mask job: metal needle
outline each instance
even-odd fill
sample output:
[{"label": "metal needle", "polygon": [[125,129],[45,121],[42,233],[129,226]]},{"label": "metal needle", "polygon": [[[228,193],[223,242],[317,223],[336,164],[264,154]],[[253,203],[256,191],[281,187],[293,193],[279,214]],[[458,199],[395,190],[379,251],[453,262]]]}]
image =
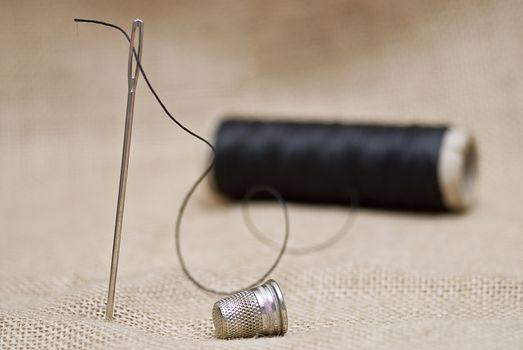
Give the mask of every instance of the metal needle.
[{"label": "metal needle", "polygon": [[[118,197],[113,244],[111,266],[107,301],[106,312],[106,319],[112,320],[113,316],[115,299],[115,293],[118,263],[124,210],[126,189],[131,138],[136,87],[139,74],[139,66],[135,62],[135,54],[141,62],[143,35],[143,20],[137,19],[133,21],[129,50],[128,69],[128,91],[124,138],[121,166]],[[138,47],[136,51],[135,47],[135,40],[136,28],[139,32],[138,41]]]}]

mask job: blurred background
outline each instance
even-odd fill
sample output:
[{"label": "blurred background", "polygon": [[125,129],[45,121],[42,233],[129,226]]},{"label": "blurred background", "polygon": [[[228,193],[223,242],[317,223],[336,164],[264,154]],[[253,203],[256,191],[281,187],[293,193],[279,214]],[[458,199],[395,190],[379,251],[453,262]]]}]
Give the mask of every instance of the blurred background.
[{"label": "blurred background", "polygon": [[[18,1],[2,0],[0,6],[0,273],[6,277],[83,275],[105,283],[108,277],[126,103],[128,45],[119,32],[94,25],[73,23],[75,17],[105,20],[130,30],[133,18],[143,18],[145,25],[143,65],[150,79],[172,113],[189,128],[212,140],[221,116],[231,112],[302,119],[402,123],[447,123],[471,129],[478,139],[480,158],[477,206],[463,215],[414,214],[363,209],[348,237],[326,254],[284,258],[282,269],[306,269],[321,264],[375,266],[392,270],[442,274],[482,273],[523,276],[523,220],[521,210],[523,163],[523,82],[522,3],[518,1],[334,1]],[[119,277],[165,269],[179,269],[173,246],[174,219],[183,195],[210,159],[208,149],[169,122],[140,78],[138,86]],[[189,264],[200,274],[220,273],[233,280],[251,281],[253,276],[227,272],[230,266],[262,272],[275,253],[247,235],[237,206],[222,202],[204,185],[191,203],[184,226],[184,246]],[[323,240],[343,221],[347,208],[292,205],[291,244],[298,246]],[[281,238],[280,209],[270,206],[260,206],[256,219]],[[251,262],[253,251],[265,258]]]}]

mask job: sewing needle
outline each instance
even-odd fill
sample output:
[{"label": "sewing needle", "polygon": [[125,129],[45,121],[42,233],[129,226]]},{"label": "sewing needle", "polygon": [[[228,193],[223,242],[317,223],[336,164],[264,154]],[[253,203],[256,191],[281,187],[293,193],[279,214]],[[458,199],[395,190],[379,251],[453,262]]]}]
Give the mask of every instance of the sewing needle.
[{"label": "sewing needle", "polygon": [[[137,82],[139,74],[139,66],[135,62],[135,54],[140,62],[141,60],[143,37],[143,20],[137,19],[133,21],[129,50],[128,67],[128,90],[124,138],[121,166],[117,206],[114,235],[108,293],[106,311],[106,320],[112,320],[114,311],[116,281],[121,237],[127,180],[130,147],[132,131],[134,105]],[[136,28],[139,32],[138,41],[138,48],[136,52],[135,48],[135,40]]]}]

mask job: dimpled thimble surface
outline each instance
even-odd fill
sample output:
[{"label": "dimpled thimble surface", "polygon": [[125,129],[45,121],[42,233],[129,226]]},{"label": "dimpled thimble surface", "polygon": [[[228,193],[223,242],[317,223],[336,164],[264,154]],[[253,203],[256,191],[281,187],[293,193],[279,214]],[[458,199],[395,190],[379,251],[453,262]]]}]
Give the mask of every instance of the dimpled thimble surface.
[{"label": "dimpled thimble surface", "polygon": [[215,336],[222,339],[243,338],[258,336],[268,336],[283,335],[287,332],[288,324],[286,308],[281,290],[275,281],[269,280],[258,287],[231,295],[216,302],[213,308],[213,319],[215,330]]}]

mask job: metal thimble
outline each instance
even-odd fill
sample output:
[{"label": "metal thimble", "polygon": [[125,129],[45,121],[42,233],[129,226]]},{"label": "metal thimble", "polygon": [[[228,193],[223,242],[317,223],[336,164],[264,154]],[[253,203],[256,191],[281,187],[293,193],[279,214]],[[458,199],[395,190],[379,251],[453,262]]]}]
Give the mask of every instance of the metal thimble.
[{"label": "metal thimble", "polygon": [[215,329],[215,336],[222,339],[245,338],[259,336],[270,336],[283,335],[287,332],[288,326],[287,312],[282,293],[280,288],[274,280],[269,280],[258,287],[231,295],[220,300],[215,303],[213,309],[213,321]]}]

